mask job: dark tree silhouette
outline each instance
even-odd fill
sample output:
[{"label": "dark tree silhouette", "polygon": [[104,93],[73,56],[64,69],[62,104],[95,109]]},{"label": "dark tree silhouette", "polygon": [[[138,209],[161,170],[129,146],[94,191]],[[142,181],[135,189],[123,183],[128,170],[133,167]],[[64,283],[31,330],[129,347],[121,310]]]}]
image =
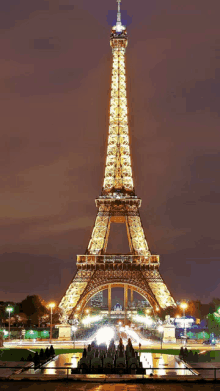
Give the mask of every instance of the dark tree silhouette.
[{"label": "dark tree silhouette", "polygon": [[25,314],[26,314],[30,322],[31,317],[33,321],[37,321],[39,325],[40,321],[40,320],[42,316],[47,314],[50,312],[49,311],[46,307],[45,303],[42,298],[38,295],[34,295],[30,296],[27,296],[20,304],[20,310]]}]

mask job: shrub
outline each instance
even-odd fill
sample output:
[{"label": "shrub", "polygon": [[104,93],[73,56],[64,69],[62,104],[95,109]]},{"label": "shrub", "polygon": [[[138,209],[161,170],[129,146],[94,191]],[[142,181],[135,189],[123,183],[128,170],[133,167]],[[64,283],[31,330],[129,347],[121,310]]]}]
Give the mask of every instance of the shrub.
[{"label": "shrub", "polygon": [[50,349],[50,356],[54,356],[55,355],[55,351],[53,347],[53,345],[51,345],[49,351]]}]

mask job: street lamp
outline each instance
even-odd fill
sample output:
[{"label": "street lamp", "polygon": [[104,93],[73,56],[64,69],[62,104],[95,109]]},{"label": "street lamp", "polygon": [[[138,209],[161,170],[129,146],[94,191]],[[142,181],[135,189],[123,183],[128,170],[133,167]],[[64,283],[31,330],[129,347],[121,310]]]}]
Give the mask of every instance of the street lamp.
[{"label": "street lamp", "polygon": [[9,314],[9,342],[10,340],[10,316],[12,311],[13,313],[14,308],[9,306],[9,307],[6,308],[6,310]]},{"label": "street lamp", "polygon": [[55,303],[50,303],[49,306],[51,310],[51,314],[50,325],[50,343],[52,343],[52,320],[53,308],[55,307]]},{"label": "street lamp", "polygon": [[161,349],[162,351],[162,347],[163,335],[163,330],[164,332],[163,326],[159,326],[158,329],[158,330],[161,334]]},{"label": "street lamp", "polygon": [[72,329],[74,333],[74,349],[75,347],[76,335],[77,327],[76,326],[72,326]]},{"label": "street lamp", "polygon": [[188,306],[187,303],[183,302],[180,304],[180,308],[181,307],[183,311],[184,323],[184,336],[185,344],[186,346],[186,341],[187,337],[186,332],[186,327],[185,314],[185,310],[186,310]]}]

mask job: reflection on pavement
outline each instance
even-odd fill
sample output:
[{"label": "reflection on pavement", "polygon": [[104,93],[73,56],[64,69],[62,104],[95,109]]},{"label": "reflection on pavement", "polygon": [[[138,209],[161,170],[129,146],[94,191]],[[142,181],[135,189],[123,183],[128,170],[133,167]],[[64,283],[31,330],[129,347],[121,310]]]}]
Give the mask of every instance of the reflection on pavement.
[{"label": "reflection on pavement", "polygon": [[[154,353],[143,353],[143,351],[140,355],[140,360],[143,364],[143,368],[146,368],[146,376],[154,375],[161,376],[185,375],[185,376],[194,374],[190,370],[186,369],[183,363],[179,363],[175,360],[175,356],[171,355],[162,354]],[[42,371],[41,369],[35,371],[35,373],[41,373],[53,375],[54,374],[66,374],[67,372],[66,368],[76,368],[78,364],[79,359],[82,357],[82,353],[70,353],[66,354],[62,354],[56,357],[51,361],[44,366],[44,368],[49,368]],[[33,373],[34,371],[32,368],[25,373]],[[59,367],[64,367],[64,369],[56,369]],[[153,370],[150,368],[159,368]],[[94,377],[95,375],[89,375]],[[169,369],[170,368],[176,368],[174,369]],[[183,367],[184,369],[179,370]],[[70,375],[70,369],[69,372]]]},{"label": "reflection on pavement", "polygon": [[[155,353],[141,353],[140,355],[140,359],[142,363],[144,368],[158,368],[158,370],[156,370],[146,369],[146,375],[150,375],[152,373],[155,375],[162,376],[169,375],[191,375],[193,374],[190,370],[186,369],[177,370],[180,368],[185,368],[184,364],[182,363],[178,363],[175,358],[175,356],[171,355]],[[170,369],[168,368],[176,368],[174,369],[168,370]]]}]

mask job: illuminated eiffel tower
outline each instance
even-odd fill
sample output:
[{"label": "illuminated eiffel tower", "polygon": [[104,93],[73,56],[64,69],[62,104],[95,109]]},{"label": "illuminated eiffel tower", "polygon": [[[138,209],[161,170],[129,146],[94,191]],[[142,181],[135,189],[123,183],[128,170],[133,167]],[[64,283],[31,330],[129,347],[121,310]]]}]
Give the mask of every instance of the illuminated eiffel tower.
[{"label": "illuminated eiffel tower", "polygon": [[[113,55],[111,89],[108,142],[104,181],[101,195],[95,200],[98,211],[91,237],[85,255],[77,255],[77,271],[75,275],[59,305],[62,310],[62,322],[65,323],[79,316],[88,301],[97,293],[108,288],[108,302],[109,312],[111,308],[111,287],[124,287],[124,309],[126,313],[128,298],[128,289],[131,289],[131,301],[133,297],[134,290],[146,298],[155,311],[170,306],[177,306],[159,272],[159,255],[151,255],[141,222],[139,211],[141,200],[135,195],[130,154],[127,103],[125,56],[128,41],[126,27],[122,25],[120,7],[121,0],[117,0],[118,4],[117,23],[112,29],[110,40]],[[130,249],[130,255],[107,255],[106,251],[111,223],[121,223],[126,224],[128,238]]]}]

